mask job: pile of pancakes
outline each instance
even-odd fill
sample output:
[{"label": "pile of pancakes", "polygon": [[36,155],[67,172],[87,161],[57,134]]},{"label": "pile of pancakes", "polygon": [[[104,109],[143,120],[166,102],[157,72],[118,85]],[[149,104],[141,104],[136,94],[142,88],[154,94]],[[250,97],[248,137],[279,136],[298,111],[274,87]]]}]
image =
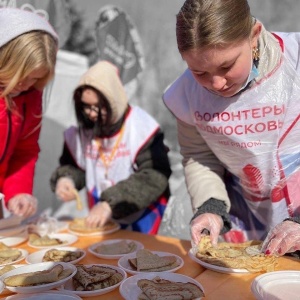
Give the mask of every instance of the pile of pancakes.
[{"label": "pile of pancakes", "polygon": [[77,265],[77,272],[72,279],[74,288],[74,290],[79,291],[91,291],[95,290],[102,289],[112,286],[122,281],[123,275],[113,268],[102,266],[93,265],[89,267],[82,265]]},{"label": "pile of pancakes", "polygon": [[196,255],[200,260],[210,264],[227,268],[240,269],[245,269],[252,273],[261,272],[269,272],[274,271],[277,264],[277,259],[275,256],[269,255],[268,256],[260,252],[260,248],[262,243],[261,241],[250,241],[242,243],[233,243],[221,242],[217,244],[217,247],[213,247],[210,240],[210,236],[206,236],[201,238]]}]

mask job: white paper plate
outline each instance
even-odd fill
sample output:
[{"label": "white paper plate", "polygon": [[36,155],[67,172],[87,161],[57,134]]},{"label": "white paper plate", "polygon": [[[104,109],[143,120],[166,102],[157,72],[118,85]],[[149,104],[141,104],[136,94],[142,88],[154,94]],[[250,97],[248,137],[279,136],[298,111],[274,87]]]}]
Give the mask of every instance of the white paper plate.
[{"label": "white paper plate", "polygon": [[86,256],[86,251],[83,250],[75,247],[51,247],[53,248],[49,248],[38,251],[31,254],[27,256],[26,261],[29,264],[39,263],[43,262],[43,258],[46,252],[52,249],[62,250],[69,251],[79,251],[82,255],[78,259],[68,262],[69,263],[76,264]]},{"label": "white paper plate", "polygon": [[21,256],[16,260],[8,263],[0,264],[0,267],[4,266],[9,265],[15,264],[21,261],[27,257],[28,255],[28,251],[27,251],[23,249],[16,248],[12,248],[12,249],[16,249],[20,251],[21,251]]},{"label": "white paper plate", "polygon": [[[162,279],[168,280],[176,282],[181,282],[186,283],[190,282],[195,284],[205,293],[203,288],[201,284],[195,280],[190,277],[176,273],[164,272],[152,272],[150,273],[143,273],[137,274],[128,278],[121,283],[119,290],[124,299],[129,300],[137,300],[139,295],[143,292],[141,290],[137,285],[137,281],[141,279],[147,279],[151,280],[155,277],[158,276]],[[199,298],[197,299],[201,299],[203,298]]]},{"label": "white paper plate", "polygon": [[251,287],[252,292],[258,300],[285,300],[300,299],[300,271],[294,271],[276,271],[260,275],[253,280]]},{"label": "white paper plate", "polygon": [[[131,274],[148,273],[154,273],[152,272],[148,272],[142,271],[142,272],[134,270],[130,264],[129,265],[128,259],[136,258],[136,253],[131,253],[121,257],[118,261],[118,266],[124,269],[127,273]],[[163,256],[175,256],[179,265],[175,268],[169,270],[163,271],[164,272],[174,272],[181,268],[184,264],[184,262],[182,258],[174,254],[166,252],[155,251],[151,251],[152,253],[162,257]],[[163,272],[158,272],[158,273],[162,273]]]},{"label": "white paper plate", "polygon": [[65,291],[50,291],[46,292],[31,294],[16,294],[5,298],[5,300],[28,300],[26,299],[35,300],[52,300],[56,298],[59,300],[80,300],[81,298],[75,294]]},{"label": "white paper plate", "polygon": [[245,269],[235,269],[218,266],[205,262],[196,257],[191,248],[188,253],[189,257],[194,261],[201,265],[207,269],[222,273],[249,273],[249,271]]},{"label": "white paper plate", "polygon": [[[12,292],[7,289],[5,287],[1,295],[4,295],[7,294]],[[18,264],[16,265],[12,265],[16,268],[18,268],[22,266],[26,266],[26,264]],[[2,266],[1,265],[0,270],[4,268],[4,266]]]},{"label": "white paper plate", "polygon": [[7,237],[3,238],[0,239],[0,242],[4,243],[6,246],[11,247],[19,245],[26,241],[27,241],[28,237],[28,233],[25,229],[25,231],[21,232],[15,236],[11,237]]},{"label": "white paper plate", "polygon": [[107,259],[118,259],[127,254],[129,253],[121,254],[113,254],[115,255],[102,254],[95,251],[96,248],[102,245],[107,245],[117,243],[123,241],[123,240],[127,242],[128,243],[133,242],[136,244],[136,248],[132,253],[144,248],[144,245],[141,243],[137,241],[128,239],[109,239],[111,240],[106,240],[98,243],[92,244],[88,249],[89,252],[95,256],[100,258]]},{"label": "white paper plate", "polygon": [[85,233],[74,231],[69,228],[68,227],[68,231],[72,234],[79,236],[100,236],[110,234],[119,230],[120,230],[121,227],[120,224],[116,223],[114,224],[117,225],[112,228],[104,231],[100,231],[89,233]]},{"label": "white paper plate", "polygon": [[[70,245],[74,243],[78,240],[78,237],[75,235],[64,233],[58,233],[54,234],[50,234],[48,235],[50,238],[54,238],[58,239],[62,241],[65,243],[57,245],[59,247]],[[57,247],[54,245],[44,246],[40,246],[32,245],[32,242],[31,244],[29,240],[28,242],[28,246],[38,249],[41,249]]]},{"label": "white paper plate", "polygon": [[20,274],[31,272],[41,271],[48,270],[52,269],[54,266],[59,264],[63,266],[65,270],[69,268],[72,272],[70,276],[56,282],[39,285],[31,286],[14,287],[5,285],[7,289],[13,292],[26,294],[43,292],[55,288],[59,287],[75,275],[78,269],[72,264],[59,262],[61,263],[51,262],[45,262],[43,263],[31,264],[17,268],[6,273],[1,276],[0,280],[4,281],[5,278],[15,275]]},{"label": "white paper plate", "polygon": [[0,294],[2,294],[5,289],[5,285],[0,279]]},{"label": "white paper plate", "polygon": [[123,275],[123,280],[117,284],[109,287],[107,288],[91,291],[75,291],[73,286],[72,279],[68,280],[61,288],[61,289],[69,291],[74,293],[81,297],[89,297],[101,295],[105,294],[115,289],[120,286],[120,285],[127,277],[127,275],[125,271],[118,267],[112,265],[100,264],[91,264],[87,265],[84,266],[88,267],[95,266],[95,265],[98,266],[108,267],[116,270]]}]

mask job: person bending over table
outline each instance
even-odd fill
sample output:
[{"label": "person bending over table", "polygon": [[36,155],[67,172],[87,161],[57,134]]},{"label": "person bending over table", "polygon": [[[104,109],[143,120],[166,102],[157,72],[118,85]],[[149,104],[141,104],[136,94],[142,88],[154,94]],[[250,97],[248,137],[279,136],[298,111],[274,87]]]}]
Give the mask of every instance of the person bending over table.
[{"label": "person bending over table", "polygon": [[15,8],[0,8],[0,136],[0,191],[4,196],[6,206],[11,213],[25,218],[34,214],[37,209],[37,199],[32,195],[35,167],[40,149],[38,142],[41,127],[42,109],[42,93],[44,86],[53,78],[58,46],[58,36],[49,23],[43,18],[34,13]]},{"label": "person bending over table", "polygon": [[299,142],[300,134],[300,66],[299,59],[300,33],[272,33],[265,29],[262,23],[251,15],[249,4],[246,0],[186,0],[177,15],[176,32],[178,49],[188,68],[166,91],[163,97],[165,104],[177,119],[178,136],[184,167],[186,182],[194,210],[194,215],[191,221],[191,234],[193,243],[198,244],[201,237],[209,231],[212,244],[216,245],[220,234],[228,242],[242,242],[249,239],[264,240],[262,250],[267,254],[283,255],[300,249],[300,146]]},{"label": "person bending over table", "polygon": [[76,191],[86,186],[90,211],[86,219],[86,226],[91,227],[102,226],[112,218],[122,225],[120,227],[156,235],[169,197],[169,186],[168,182],[171,172],[168,156],[168,150],[164,143],[164,135],[158,123],[145,111],[137,106],[130,105],[116,67],[107,61],[100,61],[90,68],[82,77],[78,86],[74,92],[74,102],[78,125],[71,127],[65,131],[63,152],[60,158],[60,165],[54,172],[50,180],[52,189],[61,201],[70,201],[75,199]]}]

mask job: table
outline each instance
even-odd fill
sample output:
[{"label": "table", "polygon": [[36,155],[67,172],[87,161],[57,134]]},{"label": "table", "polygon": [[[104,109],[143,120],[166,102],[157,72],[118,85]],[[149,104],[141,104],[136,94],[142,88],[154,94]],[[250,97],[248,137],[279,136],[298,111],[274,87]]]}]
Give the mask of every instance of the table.
[{"label": "table", "polygon": [[[104,259],[96,257],[88,252],[88,247],[92,244],[109,239],[118,239],[122,238],[131,239],[139,241],[144,245],[145,249],[168,252],[175,254],[183,258],[184,262],[184,266],[179,271],[179,273],[189,276],[193,278],[205,270],[202,266],[194,262],[188,257],[187,253],[191,246],[190,241],[186,240],[182,240],[170,237],[155,235],[148,235],[137,232],[122,230],[106,235],[100,236],[78,236],[78,241],[68,246],[77,247],[86,250],[86,255],[80,262],[80,264],[108,264],[117,266],[118,260]],[[82,299],[97,300],[122,300],[123,298],[120,294],[118,289],[100,296],[88,297]],[[31,247],[27,245],[27,241],[15,247],[27,250],[29,254],[40,250]],[[24,260],[19,263],[24,265]],[[6,299],[4,298],[0,295],[0,299]]]},{"label": "table", "polygon": [[[224,274],[216,272],[210,270],[206,270],[194,278],[201,283],[204,288],[206,297],[203,299],[208,300],[219,300],[223,299],[230,300],[255,300],[255,298],[251,291],[251,284],[255,277],[261,275],[261,273],[256,273],[252,274],[248,273],[242,274]],[[295,270],[300,271],[300,264],[299,260],[294,259],[286,257],[280,257],[278,261],[278,266],[276,267],[276,271],[283,270]]]},{"label": "table", "polygon": [[[137,240],[144,244],[145,249],[168,252],[178,255],[184,259],[184,266],[176,272],[193,278],[200,282],[204,288],[205,294],[205,300],[218,300],[222,299],[231,300],[256,300],[251,291],[250,287],[253,280],[259,273],[252,274],[248,273],[244,274],[226,274],[208,270],[192,260],[187,254],[191,246],[190,241],[177,239],[176,238],[157,235],[148,235],[130,231],[121,230],[104,236],[79,236],[78,241],[70,246],[84,249],[87,253],[84,259],[79,262],[82,264],[109,264],[117,266],[117,260],[104,259],[98,258],[89,253],[87,250],[90,245],[108,239],[118,239],[123,238]],[[278,264],[277,270],[300,270],[300,262],[291,258],[281,257]],[[123,300],[117,288],[116,290],[100,296],[82,298],[93,300]],[[16,246],[27,250],[30,254],[38,250],[27,245],[27,242]],[[23,261],[19,263],[25,263]],[[5,299],[5,297],[0,299]]]}]

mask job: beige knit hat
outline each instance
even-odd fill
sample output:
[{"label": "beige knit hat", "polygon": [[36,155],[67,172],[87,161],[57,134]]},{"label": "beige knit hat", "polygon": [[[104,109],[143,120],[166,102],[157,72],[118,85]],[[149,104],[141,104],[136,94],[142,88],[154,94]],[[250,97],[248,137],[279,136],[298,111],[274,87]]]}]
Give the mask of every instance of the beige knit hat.
[{"label": "beige knit hat", "polygon": [[18,36],[28,32],[37,30],[44,31],[48,33],[58,42],[58,35],[48,21],[42,17],[34,13],[20,9],[16,8],[0,8],[0,47],[1,47]]}]

